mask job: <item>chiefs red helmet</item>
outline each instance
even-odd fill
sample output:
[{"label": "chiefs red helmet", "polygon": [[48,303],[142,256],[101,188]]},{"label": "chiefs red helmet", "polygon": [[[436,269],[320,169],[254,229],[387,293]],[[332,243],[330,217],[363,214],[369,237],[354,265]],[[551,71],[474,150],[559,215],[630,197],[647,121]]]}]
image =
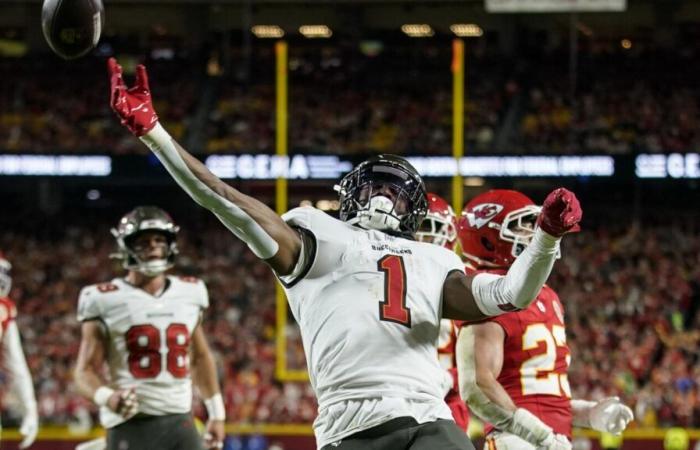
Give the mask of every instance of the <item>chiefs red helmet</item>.
[{"label": "chiefs red helmet", "polygon": [[462,249],[463,259],[474,269],[485,268],[509,267],[515,259],[530,242],[534,234],[536,220],[541,208],[535,204],[529,197],[517,191],[511,190],[491,190],[472,199],[464,208],[458,223],[458,238]]},{"label": "chiefs red helmet", "polygon": [[3,253],[0,251],[0,298],[6,297],[10,292],[12,284],[12,279],[10,273],[12,265],[10,263],[5,257]]},{"label": "chiefs red helmet", "polygon": [[425,218],[421,224],[419,229],[416,233],[416,237],[418,241],[433,243],[452,250],[457,242],[456,217],[453,210],[446,200],[439,196],[433,193],[427,193],[428,205],[428,211]]}]

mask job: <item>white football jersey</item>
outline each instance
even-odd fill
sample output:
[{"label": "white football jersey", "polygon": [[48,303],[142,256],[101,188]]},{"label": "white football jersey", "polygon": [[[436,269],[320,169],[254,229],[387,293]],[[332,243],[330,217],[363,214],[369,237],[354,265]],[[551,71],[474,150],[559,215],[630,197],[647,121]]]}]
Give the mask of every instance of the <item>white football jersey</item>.
[{"label": "white football jersey", "polygon": [[319,413],[314,425],[318,448],[362,430],[370,428],[397,417],[412,416],[420,423],[453,417],[443,399],[450,381],[439,363],[437,350],[440,327],[443,283],[450,272],[463,270],[463,264],[456,254],[439,246],[391,236],[378,231],[361,229],[336,219],[314,208],[304,207],[291,210],[282,217],[291,225],[308,230],[315,236],[315,248],[311,249],[312,262],[307,272],[289,283],[284,283],[291,310],[300,327],[311,383],[318,399]]},{"label": "white football jersey", "polygon": [[[199,322],[202,310],[208,307],[208,295],[206,287],[202,281],[196,278],[168,276],[168,286],[160,296],[155,297],[141,289],[134,287],[121,278],[116,278],[110,282],[85,287],[81,290],[78,305],[78,321],[99,320],[104,324],[108,338],[108,362],[110,374],[110,387],[117,390],[134,386],[139,402],[139,413],[158,415],[185,413],[191,411],[192,393],[192,384],[189,371],[189,352],[190,336]],[[124,422],[124,418],[103,406],[100,410],[100,417],[103,427],[110,428]]]}]

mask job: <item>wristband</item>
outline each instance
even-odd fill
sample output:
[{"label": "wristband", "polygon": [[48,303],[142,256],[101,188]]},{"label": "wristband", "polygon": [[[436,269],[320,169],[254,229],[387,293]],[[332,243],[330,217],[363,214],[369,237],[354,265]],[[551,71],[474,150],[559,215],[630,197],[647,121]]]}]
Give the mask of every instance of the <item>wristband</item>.
[{"label": "wristband", "polygon": [[115,391],[107,386],[100,386],[95,392],[93,398],[94,403],[100,406],[106,406],[109,399]]},{"label": "wristband", "polygon": [[221,393],[218,393],[208,399],[205,399],[204,402],[208,415],[209,420],[219,420],[224,421],[226,417],[225,407]]}]

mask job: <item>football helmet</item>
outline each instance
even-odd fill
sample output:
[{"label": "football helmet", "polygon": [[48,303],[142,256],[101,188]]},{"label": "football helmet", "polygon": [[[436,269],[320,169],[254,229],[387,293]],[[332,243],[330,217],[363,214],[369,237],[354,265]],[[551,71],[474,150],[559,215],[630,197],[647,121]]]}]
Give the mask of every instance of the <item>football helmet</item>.
[{"label": "football helmet", "polygon": [[412,239],[427,212],[426,190],[422,179],[414,167],[404,158],[393,155],[377,155],[361,163],[341,179],[335,190],[339,193],[340,201],[339,218],[347,223],[367,229],[374,229]]},{"label": "football helmet", "polygon": [[0,252],[0,298],[7,297],[11,291],[12,283],[12,279],[10,273],[12,267],[11,263],[7,260],[2,252]]},{"label": "football helmet", "polygon": [[458,236],[464,260],[472,269],[489,268],[505,268],[510,266],[516,258],[531,241],[535,231],[536,221],[541,209],[527,196],[517,191],[511,190],[492,190],[474,197],[465,207],[458,222]]},{"label": "football helmet", "polygon": [[436,244],[452,250],[457,242],[456,217],[452,208],[445,199],[433,193],[427,193],[428,207],[428,212],[419,229],[416,233],[417,240]]},{"label": "football helmet", "polygon": [[[137,271],[147,276],[157,276],[173,266],[178,251],[176,241],[176,237],[179,227],[175,225],[169,214],[156,206],[140,206],[129,212],[121,218],[117,227],[110,231],[116,239],[119,251],[113,257],[122,260],[122,264],[125,269]],[[163,234],[167,240],[167,248],[165,258],[154,260],[141,260],[137,251],[132,247],[137,236],[146,231],[155,231]]]}]

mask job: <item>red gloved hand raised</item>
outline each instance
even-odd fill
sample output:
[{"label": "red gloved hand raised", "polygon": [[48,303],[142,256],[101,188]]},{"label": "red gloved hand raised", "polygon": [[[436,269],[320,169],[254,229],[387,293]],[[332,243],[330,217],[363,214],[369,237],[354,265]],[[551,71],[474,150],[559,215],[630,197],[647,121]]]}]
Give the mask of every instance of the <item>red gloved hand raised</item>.
[{"label": "red gloved hand raised", "polygon": [[568,233],[572,233],[580,231],[579,223],[582,217],[582,210],[578,200],[574,193],[564,188],[560,188],[551,192],[544,201],[542,209],[537,222],[540,228],[548,234],[556,237],[560,237]]},{"label": "red gloved hand raised", "polygon": [[158,117],[153,108],[146,69],[144,65],[137,65],[136,70],[136,85],[130,88],[125,85],[122,75],[122,68],[113,57],[108,59],[108,70],[110,75],[111,93],[110,105],[120,119],[122,124],[128,128],[131,133],[138,137],[142,136],[152,129],[158,122]]}]

